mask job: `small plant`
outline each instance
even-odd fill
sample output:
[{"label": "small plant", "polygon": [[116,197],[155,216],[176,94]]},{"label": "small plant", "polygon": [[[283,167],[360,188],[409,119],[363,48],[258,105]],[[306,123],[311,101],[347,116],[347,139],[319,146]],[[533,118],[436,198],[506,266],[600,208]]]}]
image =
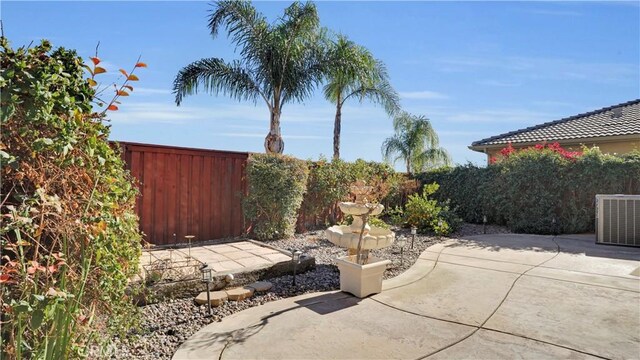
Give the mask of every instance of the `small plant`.
[{"label": "small plant", "polygon": [[395,206],[395,207],[386,211],[386,215],[388,219],[388,220],[392,225],[402,227],[406,224],[406,218],[404,210],[401,206]]},{"label": "small plant", "polygon": [[440,186],[436,183],[425,185],[421,194],[410,195],[405,210],[407,223],[418,228],[418,230],[422,232],[430,230],[439,235],[447,235],[452,232],[459,223],[459,219],[453,215],[449,208],[448,204],[439,204],[437,200],[428,197],[435,193]]},{"label": "small plant", "polygon": [[[386,229],[390,229],[390,225],[388,224],[377,216],[370,216],[369,219],[369,225],[380,228]],[[353,216],[351,215],[347,215],[340,224],[341,225],[351,225],[353,222]]]},{"label": "small plant", "polygon": [[390,229],[390,225],[383,221],[383,220],[376,216],[373,216],[369,218],[369,224],[372,226],[385,229]]}]

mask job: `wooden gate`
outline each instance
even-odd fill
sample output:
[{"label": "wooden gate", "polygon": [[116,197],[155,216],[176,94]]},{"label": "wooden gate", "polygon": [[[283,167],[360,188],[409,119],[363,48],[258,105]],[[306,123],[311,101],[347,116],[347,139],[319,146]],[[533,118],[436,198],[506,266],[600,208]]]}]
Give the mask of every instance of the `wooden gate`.
[{"label": "wooden gate", "polygon": [[248,153],[198,149],[120,142],[127,167],[139,182],[141,196],[137,200],[136,209],[140,219],[140,228],[144,232],[146,241],[158,245],[172,244],[176,242],[185,242],[185,235],[195,235],[194,241],[203,241],[241,235],[245,229],[242,208],[242,197],[246,190],[246,184],[244,176]]}]

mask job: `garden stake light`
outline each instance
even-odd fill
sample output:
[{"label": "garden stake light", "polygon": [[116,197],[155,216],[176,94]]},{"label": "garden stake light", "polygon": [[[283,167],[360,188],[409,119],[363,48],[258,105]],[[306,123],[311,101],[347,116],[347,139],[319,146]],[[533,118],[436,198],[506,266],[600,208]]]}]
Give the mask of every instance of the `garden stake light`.
[{"label": "garden stake light", "polygon": [[188,243],[188,259],[191,259],[191,243],[192,239],[196,236],[192,235],[188,235],[184,237],[187,239]]},{"label": "garden stake light", "polygon": [[411,229],[412,240],[411,241],[411,248],[412,250],[414,246],[414,242],[417,232],[417,227],[413,226]]},{"label": "garden stake light", "polygon": [[486,227],[487,221],[487,217],[485,214],[483,217],[483,234],[486,234]]},{"label": "garden stake light", "polygon": [[404,254],[403,255],[404,246],[406,245],[406,241],[404,237],[402,236],[401,235],[398,239],[397,243],[400,248],[401,258],[401,264],[399,265],[403,266],[403,262]]},{"label": "garden stake light", "polygon": [[201,273],[202,277],[202,282],[206,283],[207,298],[208,312],[210,316],[212,313],[210,298],[210,284],[212,280],[212,272],[211,268],[209,268],[207,263],[203,263],[203,264],[200,268]]},{"label": "garden stake light", "polygon": [[292,257],[293,269],[293,286],[296,286],[296,272],[298,263],[300,262],[301,252],[297,250],[292,250],[291,253]]}]

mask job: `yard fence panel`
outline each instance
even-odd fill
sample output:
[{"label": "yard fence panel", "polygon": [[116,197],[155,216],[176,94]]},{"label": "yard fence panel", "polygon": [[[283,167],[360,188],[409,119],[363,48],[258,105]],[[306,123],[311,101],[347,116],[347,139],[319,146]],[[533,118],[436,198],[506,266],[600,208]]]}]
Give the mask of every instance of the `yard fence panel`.
[{"label": "yard fence panel", "polygon": [[139,181],[140,193],[136,209],[140,219],[140,228],[144,232],[146,241],[156,245],[167,245],[186,241],[184,236],[195,235],[194,242],[225,238],[242,235],[245,231],[245,224],[242,208],[242,198],[246,191],[245,168],[249,153],[186,148],[124,142],[120,142],[123,157],[130,172]]}]

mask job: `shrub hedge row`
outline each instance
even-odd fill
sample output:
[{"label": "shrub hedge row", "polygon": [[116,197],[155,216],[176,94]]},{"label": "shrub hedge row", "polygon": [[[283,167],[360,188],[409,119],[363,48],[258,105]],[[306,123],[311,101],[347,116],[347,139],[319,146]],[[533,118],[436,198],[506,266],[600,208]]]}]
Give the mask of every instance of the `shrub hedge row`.
[{"label": "shrub hedge row", "polygon": [[570,154],[551,147],[539,146],[515,152],[506,151],[502,159],[486,167],[480,167],[470,164],[453,168],[444,168],[418,175],[423,184],[438,183],[441,187],[434,196],[441,201],[449,199],[453,208],[466,222],[481,223],[486,215],[488,222],[509,226],[510,230],[517,232],[543,234],[592,232],[595,224],[595,194],[640,194],[640,151],[621,156],[602,154],[598,148],[586,149],[579,155]]},{"label": "shrub hedge row", "polygon": [[350,185],[357,180],[363,180],[368,183],[383,183],[387,194],[381,201],[388,209],[405,201],[408,192],[404,175],[397,173],[387,164],[358,160],[354,162],[346,162],[339,160],[330,162],[323,159],[316,161],[305,161],[285,156],[269,154],[253,154],[248,161],[247,171],[248,193],[243,205],[245,216],[252,224],[252,232],[258,239],[267,240],[290,237],[294,233],[296,221],[299,217],[304,226],[325,226],[337,223],[339,214],[334,205],[339,201],[350,200]]}]

